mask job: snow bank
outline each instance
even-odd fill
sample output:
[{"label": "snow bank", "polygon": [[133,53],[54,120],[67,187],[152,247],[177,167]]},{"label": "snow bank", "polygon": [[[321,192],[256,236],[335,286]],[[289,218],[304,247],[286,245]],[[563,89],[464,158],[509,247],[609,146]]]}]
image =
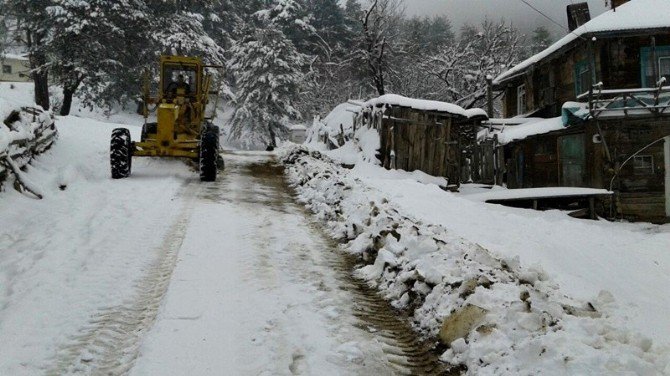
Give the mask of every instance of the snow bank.
[{"label": "snow bank", "polygon": [[491,252],[448,231],[442,226],[422,222],[404,212],[386,196],[363,182],[354,171],[343,169],[319,152],[298,148],[285,151],[283,158],[290,181],[295,188],[301,201],[321,220],[325,222],[332,236],[341,241],[349,252],[359,255],[366,265],[356,269],[356,274],[378,289],[393,305],[410,313],[416,329],[428,337],[441,336],[448,346],[441,359],[455,366],[466,366],[468,374],[545,374],[550,375],[581,374],[662,374],[670,371],[670,357],[666,349],[659,348],[652,340],[622,328],[605,314],[614,302],[611,294],[604,292],[587,301],[568,298],[542,269],[535,267],[522,267],[518,258],[494,256]]},{"label": "snow bank", "polygon": [[48,149],[56,139],[57,133],[54,119],[51,113],[44,110],[28,101],[8,99],[6,93],[0,100],[0,185],[6,179],[9,173],[9,164],[22,169],[37,155]]}]

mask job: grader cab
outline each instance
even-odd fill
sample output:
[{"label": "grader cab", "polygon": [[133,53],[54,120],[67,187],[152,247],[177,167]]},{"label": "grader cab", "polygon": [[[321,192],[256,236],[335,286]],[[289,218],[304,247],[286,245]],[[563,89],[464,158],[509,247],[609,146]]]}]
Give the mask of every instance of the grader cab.
[{"label": "grader cab", "polygon": [[[179,56],[162,56],[160,60],[160,78],[158,94],[155,98],[150,96],[148,79],[145,83],[144,94],[144,114],[145,120],[139,142],[132,142],[128,128],[115,128],[111,135],[110,154],[112,179],[127,178],[131,174],[132,157],[169,157],[184,158],[196,161],[202,182],[216,180],[217,170],[222,167],[223,162],[219,154],[219,129],[211,124],[212,116],[206,116],[210,95],[211,76],[205,72],[205,66],[200,58]],[[147,122],[149,113],[156,111],[156,122]]]}]

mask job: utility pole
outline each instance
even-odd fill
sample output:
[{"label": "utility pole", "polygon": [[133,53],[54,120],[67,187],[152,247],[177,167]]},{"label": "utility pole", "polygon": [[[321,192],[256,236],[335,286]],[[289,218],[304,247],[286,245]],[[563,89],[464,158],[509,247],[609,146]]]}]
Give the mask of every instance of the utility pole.
[{"label": "utility pole", "polygon": [[486,76],[487,88],[487,111],[489,119],[494,117],[493,95],[493,78],[490,74]]}]

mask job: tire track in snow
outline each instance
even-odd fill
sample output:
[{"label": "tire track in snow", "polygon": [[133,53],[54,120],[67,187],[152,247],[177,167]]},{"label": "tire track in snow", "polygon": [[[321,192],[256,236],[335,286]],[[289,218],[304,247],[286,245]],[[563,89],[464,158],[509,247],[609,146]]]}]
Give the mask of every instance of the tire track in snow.
[{"label": "tire track in snow", "polygon": [[138,281],[134,297],[121,305],[105,308],[93,317],[86,326],[65,345],[57,351],[54,368],[47,371],[47,375],[81,374],[96,375],[122,375],[128,373],[133,366],[138,355],[143,336],[151,327],[155,320],[168,286],[178,257],[178,253],[186,234],[197,194],[201,188],[190,183],[186,183],[182,190],[183,203],[177,219],[169,228],[161,245],[154,250],[156,258],[145,277]]},{"label": "tire track in snow", "polygon": [[[407,316],[402,314],[381,297],[377,291],[371,288],[363,281],[354,277],[353,272],[359,262],[356,258],[341,251],[335,241],[327,237],[320,226],[306,209],[300,208],[308,224],[315,233],[321,234],[327,249],[323,249],[323,262],[334,270],[339,284],[338,288],[349,293],[352,299],[352,313],[357,321],[354,325],[363,331],[369,333],[378,341],[390,367],[394,370],[394,374],[411,375],[459,375],[458,371],[452,370],[444,363],[439,361],[438,352],[434,350],[430,343],[420,340],[409,323]],[[286,206],[296,206],[292,199],[293,194],[284,178],[282,167],[274,162],[251,165],[247,174],[253,176],[258,185],[262,185],[273,191],[283,192],[283,194],[271,194],[260,199],[267,205],[273,206],[276,210],[283,211],[287,210]],[[316,260],[308,259],[302,261],[313,262]],[[317,281],[319,276],[312,276]],[[255,187],[256,192],[262,189]]]}]

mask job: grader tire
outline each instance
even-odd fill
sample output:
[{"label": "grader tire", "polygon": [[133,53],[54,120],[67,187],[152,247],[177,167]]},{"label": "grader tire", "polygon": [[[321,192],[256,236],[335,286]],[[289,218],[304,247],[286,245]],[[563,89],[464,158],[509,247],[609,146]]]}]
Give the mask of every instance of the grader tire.
[{"label": "grader tire", "polygon": [[113,179],[119,179],[126,178],[131,174],[132,160],[132,149],[131,138],[129,130],[125,128],[117,128],[112,131],[110,146],[110,154],[111,174]]},{"label": "grader tire", "polygon": [[199,158],[199,169],[201,181],[211,182],[216,180],[217,170],[218,144],[218,133],[207,131],[202,134],[201,140]]}]

